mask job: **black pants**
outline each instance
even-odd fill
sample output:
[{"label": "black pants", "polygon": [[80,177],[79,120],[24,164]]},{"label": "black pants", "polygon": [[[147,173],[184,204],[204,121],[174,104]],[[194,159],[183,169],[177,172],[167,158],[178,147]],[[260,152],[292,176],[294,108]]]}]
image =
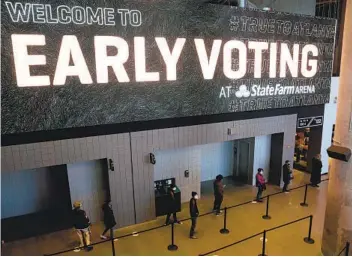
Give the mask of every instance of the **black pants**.
[{"label": "black pants", "polygon": [[170,220],[171,214],[173,215],[173,222],[178,222],[176,214],[176,212],[173,212],[175,213],[168,213],[166,217],[166,222],[164,223],[169,224],[170,222]]},{"label": "black pants", "polygon": [[261,186],[260,186],[258,188],[257,197],[256,195],[256,200],[259,201],[262,196],[263,191],[263,187]]},{"label": "black pants", "polygon": [[290,182],[284,182],[283,191],[284,192],[288,191],[288,188],[287,190],[289,183]]},{"label": "black pants", "polygon": [[191,217],[191,221],[192,223],[190,231],[190,237],[194,236],[195,230],[196,229],[197,217]]},{"label": "black pants", "polygon": [[220,213],[220,210],[223,199],[223,196],[221,195],[215,195],[214,205],[213,210],[217,212],[215,213]]}]

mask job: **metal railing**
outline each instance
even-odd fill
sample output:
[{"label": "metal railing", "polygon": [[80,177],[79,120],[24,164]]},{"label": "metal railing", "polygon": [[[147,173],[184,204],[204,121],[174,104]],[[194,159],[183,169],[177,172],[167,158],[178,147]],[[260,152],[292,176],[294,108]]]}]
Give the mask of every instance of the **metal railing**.
[{"label": "metal railing", "polygon": [[[168,246],[168,250],[173,251],[178,250],[178,246],[175,243],[174,226],[173,222],[167,226],[163,225],[139,231],[134,232],[120,236],[114,237],[112,229],[109,234],[111,234],[110,239],[104,240],[90,244],[89,246],[93,246],[101,244],[108,242],[111,242],[112,246],[112,255],[115,256],[115,252],[114,241],[120,239],[128,237],[134,236],[154,230],[170,226],[171,242]],[[226,234],[231,233],[227,227],[227,211],[230,209],[249,204],[253,202],[253,200],[252,200],[234,205],[227,207],[221,208],[224,212],[224,217],[223,226],[220,230],[220,234]],[[261,199],[267,199],[265,214],[261,216],[264,219],[271,219],[271,216],[269,216],[270,200],[271,197],[284,193],[284,192],[280,191],[275,193],[269,194],[260,198]],[[303,202],[299,204],[303,207],[307,207],[308,205],[307,201],[308,187],[311,184],[306,184],[299,186],[289,189],[291,191],[305,187],[305,191],[303,201]],[[81,250],[88,246],[83,247],[76,247],[61,251],[49,254],[44,255],[49,256],[57,255],[70,252],[78,249]],[[206,216],[215,213],[212,211],[199,215],[198,217]],[[191,218],[188,218],[180,220],[182,222],[191,220]],[[323,182],[330,180],[328,179],[324,179],[320,181]],[[271,231],[267,230],[266,232]],[[259,234],[264,233],[260,232]],[[306,219],[307,217],[303,218]]]}]

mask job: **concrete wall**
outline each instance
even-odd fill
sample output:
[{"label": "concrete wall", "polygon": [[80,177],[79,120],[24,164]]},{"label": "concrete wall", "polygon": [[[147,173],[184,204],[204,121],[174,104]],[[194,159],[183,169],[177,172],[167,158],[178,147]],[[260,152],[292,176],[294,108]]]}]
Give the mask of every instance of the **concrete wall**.
[{"label": "concrete wall", "polygon": [[255,137],[254,154],[253,174],[252,185],[255,185],[255,176],[257,173],[258,168],[263,168],[264,170],[264,176],[266,180],[267,181],[268,181],[269,175],[270,162],[271,144],[271,135],[266,135],[262,136],[259,136]]},{"label": "concrete wall", "polygon": [[339,81],[339,77],[332,77],[331,84],[331,88],[330,99],[329,103],[325,104],[324,111],[324,117],[322,137],[321,154],[321,158],[323,166],[322,173],[327,173],[329,169],[329,158],[327,152],[326,153],[327,148],[331,146],[331,138],[333,126],[335,124],[337,108],[337,100]]},{"label": "concrete wall", "polygon": [[[114,160],[115,171],[109,170],[109,176],[111,200],[119,227],[142,222],[155,218],[154,177],[154,166],[149,161],[149,153],[154,153],[161,150],[174,149],[234,140],[284,132],[284,145],[282,162],[287,159],[293,160],[294,140],[297,116],[296,114],[246,120],[162,129],[84,138],[63,140],[39,143],[1,147],[1,161],[2,172],[12,172],[19,170],[38,168],[47,166],[88,161],[106,158]],[[233,134],[228,135],[228,128],[234,130]]]}]

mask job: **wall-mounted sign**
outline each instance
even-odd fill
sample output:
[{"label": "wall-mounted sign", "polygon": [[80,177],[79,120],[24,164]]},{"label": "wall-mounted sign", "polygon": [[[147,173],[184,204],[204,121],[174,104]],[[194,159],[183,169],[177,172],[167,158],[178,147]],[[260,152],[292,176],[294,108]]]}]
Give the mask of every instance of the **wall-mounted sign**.
[{"label": "wall-mounted sign", "polygon": [[43,130],[47,130],[190,116],[323,104],[329,101],[335,30],[335,20],[295,15],[270,11],[257,11],[202,3],[192,0],[170,1],[166,0],[146,2],[130,1],[76,0],[68,4],[63,1],[50,0],[42,3],[27,1],[2,1],[1,29],[2,37],[1,79],[2,87],[2,133],[7,134]]},{"label": "wall-mounted sign", "polygon": [[299,118],[297,123],[297,127],[300,128],[308,128],[312,127],[321,126],[323,125],[323,116],[316,116],[318,117],[313,117]]}]

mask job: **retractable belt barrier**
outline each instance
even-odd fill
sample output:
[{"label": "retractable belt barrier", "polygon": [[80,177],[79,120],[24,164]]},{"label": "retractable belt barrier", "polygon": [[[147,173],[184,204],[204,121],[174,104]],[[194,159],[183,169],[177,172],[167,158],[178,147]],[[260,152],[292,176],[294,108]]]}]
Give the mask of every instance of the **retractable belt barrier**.
[{"label": "retractable belt barrier", "polygon": [[[174,230],[174,224],[172,223],[168,225],[163,225],[139,231],[134,232],[127,234],[121,236],[113,237],[113,231],[110,231],[111,237],[110,239],[104,240],[90,244],[88,247],[105,243],[111,241],[112,247],[112,255],[115,256],[115,251],[114,240],[120,239],[128,237],[133,236],[161,228],[168,226],[170,226],[171,230],[171,244],[167,247],[169,251],[174,251],[178,249],[178,247],[175,243]],[[224,226],[220,230],[220,234],[227,234],[231,232],[226,228],[227,224],[227,210],[248,204],[252,203],[254,201],[252,200],[234,205],[227,207],[221,208],[224,212],[224,223],[223,221]],[[260,199],[267,199],[266,206],[266,210],[265,215],[262,216],[263,219],[271,219],[271,216],[269,216],[269,207],[270,197],[284,193],[283,191],[278,192],[261,197]],[[311,184],[306,184],[297,187],[291,188],[290,191],[298,189],[305,187],[304,201],[299,204],[303,207],[308,206],[307,200],[308,186]],[[45,254],[45,256],[50,256],[57,255],[73,251],[78,249],[80,250],[85,248],[83,247],[77,247],[57,252],[50,254]],[[213,211],[209,212],[199,215],[198,217],[206,216],[214,213]],[[179,221],[183,221],[182,222],[191,220],[191,218],[187,218]],[[323,182],[327,181],[330,179],[325,179],[320,181]],[[247,240],[258,235],[251,236],[251,237],[245,240]],[[259,235],[265,232],[260,232]],[[303,219],[309,218],[308,216]],[[297,222],[296,220],[292,223]],[[245,241],[244,239],[240,241]],[[267,232],[271,230],[267,230]]]}]

